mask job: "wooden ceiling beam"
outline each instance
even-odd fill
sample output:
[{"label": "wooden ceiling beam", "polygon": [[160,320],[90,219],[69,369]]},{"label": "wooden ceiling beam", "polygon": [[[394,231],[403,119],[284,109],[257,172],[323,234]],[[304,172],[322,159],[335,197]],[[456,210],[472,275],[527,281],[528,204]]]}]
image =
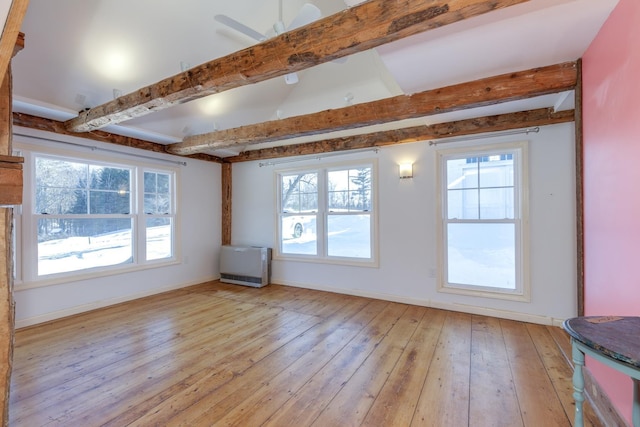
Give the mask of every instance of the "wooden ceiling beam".
[{"label": "wooden ceiling beam", "polygon": [[[22,113],[17,113],[13,112],[13,125],[33,129],[88,139],[107,143],[150,151],[158,153],[166,153],[166,145],[115,134],[99,130],[83,133],[76,133],[67,130],[63,122],[45,118],[38,117]],[[197,155],[181,156],[212,162],[221,163],[222,159],[218,157],[206,154],[195,154]]]},{"label": "wooden ceiling beam", "polygon": [[549,108],[541,109],[476,118],[437,124],[404,128],[312,142],[288,145],[249,151],[244,152],[237,156],[223,158],[224,162],[232,163],[263,160],[294,156],[314,155],[332,152],[372,148],[398,144],[455,137],[460,137],[469,135],[535,127],[570,122],[574,120],[574,110],[555,112]]},{"label": "wooden ceiling beam", "polygon": [[83,112],[66,123],[66,127],[73,132],[85,132],[145,115],[149,113],[216,93],[270,79],[379,46],[402,38],[530,0],[405,0],[399,1],[371,0],[245,49],[200,65],[129,94]]},{"label": "wooden ceiling beam", "polygon": [[427,91],[407,96],[403,95],[371,102],[358,104],[338,109],[325,111],[204,134],[185,137],[182,143],[170,144],[167,151],[178,154],[190,154],[206,150],[245,146],[254,144],[278,141],[299,137],[310,136],[335,131],[339,131],[438,114],[517,100],[574,89],[577,79],[576,62],[569,62],[555,65],[501,75]]},{"label": "wooden ceiling beam", "polygon": [[29,0],[12,0],[4,27],[1,31],[0,40],[0,75],[4,76],[7,70],[12,57],[24,46],[24,34],[20,33],[20,29],[29,4]]}]

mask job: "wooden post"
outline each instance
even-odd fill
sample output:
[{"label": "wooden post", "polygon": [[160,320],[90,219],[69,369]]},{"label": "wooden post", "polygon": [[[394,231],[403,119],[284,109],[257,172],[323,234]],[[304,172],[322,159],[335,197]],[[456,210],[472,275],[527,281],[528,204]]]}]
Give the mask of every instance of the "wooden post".
[{"label": "wooden post", "polygon": [[[12,290],[13,283],[12,270],[12,246],[11,242],[12,218],[12,208],[0,208],[0,409],[3,425],[8,425],[8,413],[9,391],[13,351],[14,327],[14,306]],[[0,88],[0,155],[10,156],[11,152],[12,119],[11,114],[11,74],[9,69],[6,73]]]},{"label": "wooden post", "polygon": [[577,242],[577,274],[576,278],[577,292],[577,316],[583,316],[584,314],[584,246],[584,200],[583,177],[583,133],[582,120],[583,116],[582,103],[582,60],[577,60],[577,79],[575,91],[575,107],[574,111],[575,117],[575,154],[576,176],[576,220]]},{"label": "wooden post", "polygon": [[[13,355],[13,346],[15,322],[14,315],[12,261],[12,208],[0,208],[0,422],[4,425],[8,425],[9,390]],[[10,166],[5,168],[15,181],[17,173],[20,178],[19,186],[22,187],[21,164],[19,172],[16,172],[15,158],[11,158],[12,150],[12,94],[11,59],[24,45],[24,37],[19,31],[29,4],[29,0],[13,0],[0,38],[0,76],[3,80],[0,89],[0,155],[6,156],[5,160]],[[15,186],[10,186],[13,190],[15,200]]]},{"label": "wooden post", "polygon": [[222,245],[230,245],[232,237],[231,233],[232,227],[232,163],[223,163],[221,171],[222,201],[222,212],[221,237]]}]

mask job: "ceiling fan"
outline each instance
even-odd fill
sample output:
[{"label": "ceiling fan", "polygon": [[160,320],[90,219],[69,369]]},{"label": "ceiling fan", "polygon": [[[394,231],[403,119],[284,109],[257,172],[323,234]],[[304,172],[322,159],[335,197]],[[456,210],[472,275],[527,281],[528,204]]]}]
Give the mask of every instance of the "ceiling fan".
[{"label": "ceiling fan", "polygon": [[[273,31],[275,36],[294,29],[303,26],[320,19],[322,15],[320,9],[313,4],[305,3],[291,22],[286,27],[283,21],[282,0],[279,0],[279,11],[278,20],[273,25]],[[215,20],[230,28],[243,34],[259,42],[261,42],[271,37],[269,33],[263,34],[226,15],[220,14],[214,16]],[[294,84],[298,82],[298,77],[296,72],[285,75],[285,82],[288,84]]]}]

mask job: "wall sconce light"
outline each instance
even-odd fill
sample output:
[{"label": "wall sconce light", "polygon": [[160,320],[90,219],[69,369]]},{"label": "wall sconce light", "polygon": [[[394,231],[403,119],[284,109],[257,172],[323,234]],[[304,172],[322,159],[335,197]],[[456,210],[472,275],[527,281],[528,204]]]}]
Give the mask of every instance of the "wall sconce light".
[{"label": "wall sconce light", "polygon": [[399,164],[399,177],[400,179],[404,179],[413,178],[413,167],[412,163],[403,163]]}]

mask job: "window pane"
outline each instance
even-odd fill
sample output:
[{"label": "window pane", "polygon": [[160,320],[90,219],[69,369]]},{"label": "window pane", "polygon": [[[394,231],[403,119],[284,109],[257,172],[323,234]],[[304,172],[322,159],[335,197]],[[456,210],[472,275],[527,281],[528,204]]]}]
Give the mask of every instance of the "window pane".
[{"label": "window pane", "polygon": [[371,194],[371,167],[363,167],[361,168],[332,171],[328,172],[328,208],[333,211],[341,211],[345,212],[354,211],[370,211],[372,205]]},{"label": "window pane", "polygon": [[448,258],[448,282],[457,284],[508,289],[516,289],[515,242],[515,224],[448,224],[447,228]]},{"label": "window pane", "polygon": [[364,215],[329,215],[327,224],[328,228],[327,232],[328,252],[328,256],[362,258],[371,258],[371,233],[370,229],[371,223],[370,215],[366,214]]},{"label": "window pane", "polygon": [[157,189],[157,174],[152,172],[145,172],[144,175],[144,192],[147,193],[156,193]]},{"label": "window pane", "polygon": [[130,191],[130,170],[122,168],[96,166],[92,165],[90,168],[90,175],[91,179],[90,186],[91,189],[106,190],[110,190],[116,192]]},{"label": "window pane", "polygon": [[38,219],[38,275],[42,276],[51,274],[81,270],[98,267],[133,263],[132,240],[132,222],[130,218],[120,219],[101,219]]},{"label": "window pane", "polygon": [[38,157],[36,159],[36,187],[43,187],[80,188],[86,188],[88,176],[88,169],[86,164],[72,162],[61,160]]},{"label": "window pane", "polygon": [[85,190],[81,190],[68,188],[40,187],[36,191],[36,200],[35,213],[40,214],[87,214],[87,194]]},{"label": "window pane", "polygon": [[147,214],[171,214],[171,187],[170,182],[171,178],[170,174],[151,172],[144,172],[144,189],[145,193],[144,198],[144,212]]},{"label": "window pane", "polygon": [[37,157],[36,163],[35,213],[58,214],[87,214],[87,179],[88,169],[87,165],[60,160]]},{"label": "window pane", "polygon": [[489,161],[480,163],[480,187],[503,187],[507,186],[512,187],[514,184],[514,177],[513,160],[501,160],[499,159],[505,155],[499,155],[495,156],[489,157]]},{"label": "window pane", "polygon": [[449,190],[447,203],[448,215],[448,219],[478,219],[479,212],[478,189],[472,189],[470,190]]},{"label": "window pane", "polygon": [[317,182],[317,173],[302,173],[298,174],[282,175],[281,180],[282,185],[281,190],[281,204],[282,212],[306,212],[317,211],[318,207]]},{"label": "window pane", "polygon": [[158,175],[157,173],[158,187],[158,193],[169,193],[170,191],[170,178],[169,174],[165,174],[159,173]]},{"label": "window pane", "polygon": [[170,258],[173,256],[172,249],[172,226],[170,218],[146,218],[146,260],[152,260]]},{"label": "window pane", "polygon": [[110,191],[100,191],[92,190],[90,193],[90,214],[130,214],[130,193],[127,191],[118,192]]},{"label": "window pane", "polygon": [[158,212],[157,205],[157,198],[156,194],[145,194],[144,197],[144,212],[147,214],[151,214],[156,213]]},{"label": "window pane", "polygon": [[481,202],[480,215],[481,219],[514,219],[514,192],[513,188],[496,188],[494,189],[484,189],[480,190],[480,198]]},{"label": "window pane", "polygon": [[283,216],[281,220],[281,245],[283,253],[292,254],[317,255],[317,240],[316,215],[297,215],[295,216]]},{"label": "window pane", "polygon": [[446,161],[447,183],[447,189],[478,188],[477,158],[464,158],[462,159],[454,159]]}]

